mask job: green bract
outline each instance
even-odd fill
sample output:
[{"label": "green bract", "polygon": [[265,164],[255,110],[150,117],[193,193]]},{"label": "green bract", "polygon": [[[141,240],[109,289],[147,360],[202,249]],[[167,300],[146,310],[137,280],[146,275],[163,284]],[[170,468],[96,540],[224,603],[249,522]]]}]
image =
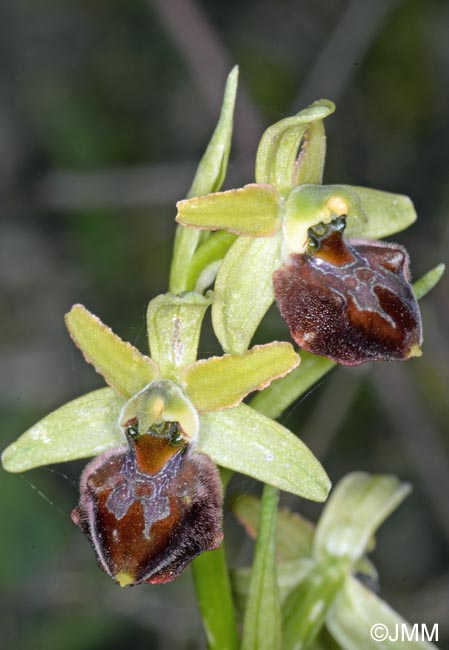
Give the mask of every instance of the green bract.
[{"label": "green bract", "polygon": [[[276,571],[283,612],[282,636],[282,649],[287,650],[315,648],[319,634],[326,628],[343,650],[373,650],[380,645],[387,650],[395,650],[396,642],[386,640],[381,644],[369,636],[373,624],[384,624],[394,637],[396,626],[406,623],[398,614],[354,577],[357,572],[376,580],[377,574],[374,567],[364,554],[372,549],[372,541],[375,531],[410,491],[410,487],[391,476],[354,473],[344,478],[335,488],[315,529],[311,524],[298,515],[282,509],[277,512]],[[233,510],[251,536],[257,535],[260,524],[264,522],[264,505],[257,498],[245,496],[234,501]],[[254,580],[250,580],[250,573],[246,568],[234,572],[233,583],[239,604],[244,607],[247,600],[251,602],[251,590]],[[436,649],[432,644],[424,641],[412,641],[398,647],[420,650]]]},{"label": "green bract", "polygon": [[278,487],[315,500],[325,500],[329,489],[329,481],[319,462],[298,438],[285,428],[241,402],[246,395],[267,386],[275,379],[284,376],[298,365],[300,360],[289,343],[277,342],[255,347],[247,352],[195,361],[202,318],[212,299],[192,292],[176,296],[169,294],[159,296],[150,302],[148,309],[148,331],[152,359],[142,354],[130,344],[124,342],[83,306],[76,304],[67,315],[66,321],[70,334],[87,359],[106,380],[110,387],[86,395],[62,407],[42,420],[3,452],[4,468],[15,473],[41,465],[95,455],[105,450],[125,445],[123,430],[136,416],[144,431],[157,421],[178,421],[185,437],[220,465],[249,475]]},{"label": "green bract", "polygon": [[[231,142],[234,108],[237,89],[238,75],[238,68],[236,65],[229,75],[227,80],[221,112],[216,128],[204,155],[199,165],[188,196],[193,197],[218,191],[221,187],[226,174]],[[180,226],[176,232],[172,264],[170,272],[170,291],[175,294],[195,287],[190,285],[189,267],[200,244],[200,235],[198,231],[186,229]]]}]

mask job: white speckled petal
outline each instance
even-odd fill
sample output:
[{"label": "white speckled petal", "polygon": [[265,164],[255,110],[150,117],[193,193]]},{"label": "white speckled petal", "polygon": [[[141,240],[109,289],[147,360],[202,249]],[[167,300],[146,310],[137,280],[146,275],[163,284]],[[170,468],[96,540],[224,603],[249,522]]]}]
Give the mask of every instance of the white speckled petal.
[{"label": "white speckled petal", "polygon": [[315,501],[325,501],[330,487],[330,482],[322,466],[309,449],[289,430],[244,404],[236,407],[200,416],[200,433],[197,445],[199,450],[207,454],[219,465],[250,476],[284,490]]},{"label": "white speckled petal", "polygon": [[11,472],[20,472],[39,466],[98,455],[106,450],[126,444],[118,424],[120,412],[126,400],[120,397],[110,388],[104,388],[89,393],[66,404],[44,418],[22,435],[18,440],[7,447],[2,454],[2,461],[4,469]]}]

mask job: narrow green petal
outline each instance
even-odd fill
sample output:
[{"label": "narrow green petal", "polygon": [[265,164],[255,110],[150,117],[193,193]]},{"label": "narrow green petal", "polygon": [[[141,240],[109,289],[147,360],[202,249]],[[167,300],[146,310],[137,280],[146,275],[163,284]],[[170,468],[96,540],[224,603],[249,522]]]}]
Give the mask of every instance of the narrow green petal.
[{"label": "narrow green petal", "polygon": [[20,472],[44,465],[83,458],[100,454],[104,451],[126,444],[118,424],[119,416],[125,400],[116,395],[112,389],[104,388],[87,394],[64,405],[44,418],[23,434],[20,438],[5,449],[2,455],[3,468],[10,472]]},{"label": "narrow green petal", "polygon": [[242,354],[229,354],[219,357],[214,357],[196,362],[184,370],[183,377],[188,395],[198,410],[203,413],[230,407],[239,404],[246,395],[256,390],[261,390],[277,378],[285,375],[299,364],[301,358],[295,352],[291,344],[284,342],[273,342],[268,344],[257,346]]},{"label": "narrow green petal", "polygon": [[268,417],[276,419],[282,414],[284,410],[310,389],[313,385],[333,368],[337,365],[328,358],[315,355],[301,350],[301,365],[285,376],[276,380],[267,388],[251,399],[251,406]]},{"label": "narrow green petal", "polygon": [[[285,194],[294,187],[295,172],[299,171],[295,167],[300,143],[309,125],[316,121],[322,120],[335,110],[335,105],[327,100],[318,100],[294,116],[286,118],[269,127],[263,135],[258,148],[256,160],[256,171],[255,175],[257,183],[268,183],[277,187],[281,193]],[[323,171],[312,167],[314,178],[321,175]],[[324,160],[324,156],[320,155],[320,159]],[[313,162],[318,163],[317,158]]]},{"label": "narrow green petal", "polygon": [[236,407],[200,416],[200,431],[197,448],[208,455],[219,465],[250,476],[281,489],[315,501],[325,501],[330,488],[330,482],[322,466],[309,449],[291,432],[279,424],[257,412],[244,404]]},{"label": "narrow green petal", "polygon": [[240,354],[246,351],[259,324],[274,299],[272,276],[280,261],[281,238],[280,233],[270,238],[260,238],[240,237],[232,246],[224,259],[217,276],[214,289],[214,301],[212,307],[212,319],[215,333],[225,351]]},{"label": "narrow green petal", "polygon": [[[301,556],[311,556],[314,531],[314,526],[300,515],[280,507],[277,514],[277,528],[276,557],[281,562],[297,561]],[[260,499],[250,495],[245,495],[235,498],[231,505],[232,512],[244,526],[248,535],[254,539],[257,537],[261,505]]]},{"label": "narrow green petal", "polygon": [[211,230],[225,230],[239,235],[262,236],[269,236],[279,230],[281,220],[280,213],[280,198],[276,189],[270,185],[249,184],[244,187],[181,201],[177,203],[178,212],[176,218],[178,222],[185,226]]},{"label": "narrow green petal", "polygon": [[277,508],[279,497],[279,491],[269,485],[265,485],[262,497],[259,530],[257,539],[244,620],[241,650],[281,650],[281,611],[275,559]]},{"label": "narrow green petal", "polygon": [[[226,173],[229,156],[233,126],[233,118],[238,79],[238,69],[236,65],[229,74],[226,84],[221,112],[216,128],[200,163],[188,195],[190,197],[208,194],[220,190]],[[199,231],[178,226],[176,233],[172,264],[170,272],[170,292],[177,294],[190,288],[187,283],[190,263],[198,245],[200,237]]]},{"label": "narrow green petal", "polygon": [[395,476],[381,475],[371,475],[360,472],[353,472],[340,481],[333,492],[326,506],[317,526],[314,542],[314,556],[321,560],[331,557],[338,558],[351,565],[362,556],[372,536],[380,525],[410,492],[410,485],[400,482]]},{"label": "narrow green petal", "polygon": [[416,298],[419,300],[425,296],[429,292],[434,288],[441,278],[444,273],[445,269],[445,264],[439,264],[419,279],[413,284],[413,290]]},{"label": "narrow green petal", "polygon": [[149,343],[152,358],[158,363],[162,377],[169,379],[177,379],[180,371],[183,367],[192,363],[196,360],[199,339],[202,321],[211,299],[193,292],[177,296],[170,294],[159,295],[149,303],[147,311],[147,322]]},{"label": "narrow green petal", "polygon": [[344,569],[339,562],[326,561],[317,565],[309,571],[302,582],[290,592],[283,606],[283,625],[284,637],[283,650],[295,650],[299,648],[309,648],[320,632],[325,622],[328,611],[342,586],[346,577]]},{"label": "narrow green petal", "polygon": [[155,363],[148,357],[141,354],[135,347],[121,339],[82,305],[74,305],[65,318],[66,325],[72,338],[85,357],[86,361],[92,364],[96,370],[115,391],[126,397],[133,395],[158,376],[158,369]]},{"label": "narrow green petal", "polygon": [[[417,624],[413,628],[385,602],[354,578],[349,577],[346,582],[344,588],[339,594],[328,614],[326,624],[332,635],[343,650],[437,650],[436,646],[421,636],[421,625]],[[433,633],[438,628],[429,624],[428,629],[429,636],[437,641]]]},{"label": "narrow green petal", "polygon": [[406,196],[363,187],[344,185],[340,187],[346,188],[356,193],[360,199],[363,212],[366,218],[361,215],[348,216],[346,232],[346,237],[358,237],[372,239],[382,238],[403,230],[412,224],[417,218],[413,204],[410,198]]}]

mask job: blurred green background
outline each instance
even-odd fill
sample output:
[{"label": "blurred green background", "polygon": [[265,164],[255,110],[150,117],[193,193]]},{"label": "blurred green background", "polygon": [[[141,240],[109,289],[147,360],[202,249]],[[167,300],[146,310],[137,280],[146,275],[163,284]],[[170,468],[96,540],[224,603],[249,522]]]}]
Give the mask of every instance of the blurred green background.
[{"label": "blurred green background", "polygon": [[[229,0],[225,2],[202,0],[38,0],[2,0],[0,7],[0,223],[1,387],[0,391],[2,447],[55,406],[102,384],[92,369],[85,364],[65,333],[62,316],[75,301],[84,303],[125,338],[144,348],[145,340],[144,313],[148,299],[166,290],[174,227],[175,201],[184,197],[217,118],[225,77],[233,63],[240,63],[240,89],[227,188],[251,182],[257,141],[267,125],[324,96],[337,102],[337,113],[326,121],[329,150],[325,181],[364,185],[411,195],[417,208],[420,222],[395,238],[409,248],[415,278],[447,258],[449,195],[449,3],[445,0]],[[422,303],[425,332],[424,357],[404,363],[337,371],[287,413],[282,421],[303,437],[320,457],[334,482],[351,470],[390,472],[412,483],[415,491],[381,529],[373,557],[381,573],[381,595],[412,622],[439,623],[442,648],[449,638],[449,343],[448,277]],[[69,519],[77,498],[77,481],[83,462],[14,475],[0,474],[0,601],[1,647],[17,650],[187,649],[205,648],[188,570],[175,584],[120,590],[97,568],[90,547]],[[224,517],[231,566],[249,562],[253,548],[229,513]],[[266,316],[258,341],[288,336],[275,309]],[[284,502],[314,519],[321,507],[284,495]],[[257,491],[259,487],[249,478],[235,477],[230,492]],[[217,350],[209,323],[202,341],[203,355]]]}]

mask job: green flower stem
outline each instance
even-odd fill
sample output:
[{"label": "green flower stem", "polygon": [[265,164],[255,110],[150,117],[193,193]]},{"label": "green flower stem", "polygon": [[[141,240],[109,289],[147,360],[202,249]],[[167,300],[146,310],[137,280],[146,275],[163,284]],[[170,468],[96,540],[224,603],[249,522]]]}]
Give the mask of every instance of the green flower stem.
[{"label": "green flower stem", "polygon": [[[207,637],[209,650],[239,650],[239,639],[236,622],[234,603],[226,560],[224,542],[219,549],[201,554],[192,562],[192,568],[194,583],[198,605]],[[220,468],[220,472],[223,488],[225,490],[232,476],[233,472],[225,468]]]},{"label": "green flower stem", "polygon": [[236,623],[233,599],[225,556],[224,543],[218,550],[206,552],[197,557],[192,564],[193,575],[198,605],[207,637],[209,650],[239,650],[239,641]]},{"label": "green flower stem", "polygon": [[282,633],[281,624],[281,612],[276,570],[276,533],[277,511],[280,490],[265,484],[262,498],[259,527],[244,621],[242,650],[280,650]]}]

